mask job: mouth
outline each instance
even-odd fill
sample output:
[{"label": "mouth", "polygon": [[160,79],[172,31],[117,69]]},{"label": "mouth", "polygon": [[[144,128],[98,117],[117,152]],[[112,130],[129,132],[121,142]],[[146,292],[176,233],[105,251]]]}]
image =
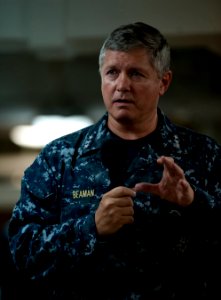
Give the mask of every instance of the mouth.
[{"label": "mouth", "polygon": [[130,104],[133,102],[131,100],[125,99],[115,99],[117,100],[113,100],[114,105],[115,103],[118,104],[118,103],[121,104]]}]

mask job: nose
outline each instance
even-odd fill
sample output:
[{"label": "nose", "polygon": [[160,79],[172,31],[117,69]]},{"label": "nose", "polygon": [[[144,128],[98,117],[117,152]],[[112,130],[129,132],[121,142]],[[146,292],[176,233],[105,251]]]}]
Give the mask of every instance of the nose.
[{"label": "nose", "polygon": [[128,74],[123,73],[119,74],[119,75],[117,79],[117,91],[121,92],[128,91],[130,88],[130,78],[126,75]]}]

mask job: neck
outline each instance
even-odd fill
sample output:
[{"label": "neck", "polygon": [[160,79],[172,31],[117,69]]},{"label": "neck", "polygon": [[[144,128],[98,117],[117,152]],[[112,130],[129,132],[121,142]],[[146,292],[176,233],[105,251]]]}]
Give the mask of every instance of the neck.
[{"label": "neck", "polygon": [[109,115],[108,120],[108,126],[111,131],[118,136],[124,139],[131,140],[133,140],[141,138],[148,135],[156,129],[158,118],[156,113],[155,115],[148,119],[146,119],[143,123],[142,121],[134,123],[135,122],[128,122],[128,120],[120,121],[118,121],[114,119]]}]

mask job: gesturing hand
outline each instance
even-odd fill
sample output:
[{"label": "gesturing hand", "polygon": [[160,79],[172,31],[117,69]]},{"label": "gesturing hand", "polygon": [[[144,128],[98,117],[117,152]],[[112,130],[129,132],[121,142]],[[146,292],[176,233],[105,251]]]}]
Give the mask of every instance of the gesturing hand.
[{"label": "gesturing hand", "polygon": [[101,200],[98,208],[95,214],[95,221],[97,229],[98,234],[105,235],[114,233],[120,229],[123,225],[133,223],[134,219],[133,217],[134,213],[132,197],[134,197],[136,193],[131,189],[126,187],[120,186],[115,188],[104,194]]},{"label": "gesturing hand", "polygon": [[164,169],[162,178],[160,182],[156,184],[142,182],[135,185],[134,189],[137,193],[139,191],[152,193],[157,195],[164,199],[182,206],[186,206],[192,203],[194,196],[194,192],[190,185],[186,179],[183,170],[174,162],[173,158],[169,157],[161,156],[157,161],[158,163],[163,165]]}]

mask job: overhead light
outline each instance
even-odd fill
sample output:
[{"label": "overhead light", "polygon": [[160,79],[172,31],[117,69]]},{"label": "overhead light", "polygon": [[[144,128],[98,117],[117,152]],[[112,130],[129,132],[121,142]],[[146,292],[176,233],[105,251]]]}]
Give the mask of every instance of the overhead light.
[{"label": "overhead light", "polygon": [[27,148],[38,149],[44,147],[48,143],[53,140],[62,136],[78,130],[90,125],[94,122],[89,118],[81,115],[65,117],[56,115],[49,116],[45,115],[43,116],[37,116],[33,121],[31,125],[18,125],[12,128],[10,135],[12,142],[19,146]]}]

